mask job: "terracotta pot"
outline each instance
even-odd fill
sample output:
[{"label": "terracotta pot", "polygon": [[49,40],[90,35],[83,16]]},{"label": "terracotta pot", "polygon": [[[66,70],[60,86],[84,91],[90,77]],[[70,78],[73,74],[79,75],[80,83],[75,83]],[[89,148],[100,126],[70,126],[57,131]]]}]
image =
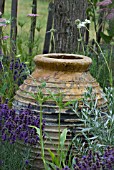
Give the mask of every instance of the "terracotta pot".
[{"label": "terracotta pot", "polygon": [[[32,108],[36,114],[39,114],[39,110],[36,104],[36,101],[32,98],[28,92],[32,92],[32,93],[36,94],[38,89],[39,84],[40,86],[42,81],[46,81],[46,86],[43,90],[44,95],[49,95],[49,91],[50,91],[56,94],[61,91],[62,94],[64,94],[64,98],[63,101],[65,102],[76,99],[83,98],[83,95],[87,87],[92,86],[93,90],[96,94],[98,99],[98,107],[105,109],[106,107],[106,102],[103,96],[103,92],[99,85],[96,81],[90,74],[88,70],[92,62],[90,58],[85,56],[72,54],[43,54],[35,57],[34,59],[36,66],[35,70],[32,75],[27,78],[16,93],[15,100],[13,104],[14,108],[18,110],[21,108],[26,108],[29,103],[34,107]],[[43,104],[43,115],[46,120],[46,126],[45,130],[49,135],[57,149],[58,145],[58,106],[56,106],[55,101],[50,99]],[[61,124],[60,129],[61,133],[65,128],[68,128],[70,132],[68,133],[66,142],[65,147],[67,148],[72,139],[72,133],[74,130],[77,134],[83,125],[81,121],[77,118],[76,114],[67,108],[62,110],[61,117]],[[48,138],[45,142],[45,154],[48,160],[49,158],[49,154],[46,148],[49,148],[56,153],[55,149],[53,146],[51,141]],[[31,155],[34,159],[35,153],[40,152],[40,147],[32,147]],[[36,162],[42,158],[38,157],[35,160],[33,164],[36,169],[39,168],[38,162]],[[24,144],[20,143],[21,146],[24,150]],[[81,102],[80,105],[81,108]]]}]

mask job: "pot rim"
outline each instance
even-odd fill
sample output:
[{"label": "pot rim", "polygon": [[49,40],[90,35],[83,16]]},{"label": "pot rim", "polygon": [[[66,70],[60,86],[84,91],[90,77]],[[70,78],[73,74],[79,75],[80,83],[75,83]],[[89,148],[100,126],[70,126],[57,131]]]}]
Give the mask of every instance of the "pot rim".
[{"label": "pot rim", "polygon": [[48,70],[65,71],[75,71],[80,72],[87,71],[89,67],[92,63],[92,59],[86,56],[82,55],[74,54],[58,53],[50,53],[48,54],[41,54],[34,57],[34,61],[36,65],[37,68],[48,69]]}]

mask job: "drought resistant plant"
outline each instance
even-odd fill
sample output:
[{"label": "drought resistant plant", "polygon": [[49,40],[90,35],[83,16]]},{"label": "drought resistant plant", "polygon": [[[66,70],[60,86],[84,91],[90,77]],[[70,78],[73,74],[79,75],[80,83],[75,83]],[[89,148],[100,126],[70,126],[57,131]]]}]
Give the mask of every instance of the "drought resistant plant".
[{"label": "drought resistant plant", "polygon": [[[28,109],[20,110],[19,113],[13,109],[10,109],[8,106],[8,101],[7,101],[4,103],[3,104],[1,100],[0,102],[0,136],[1,154],[0,159],[3,163],[2,162],[1,167],[3,170],[8,166],[9,166],[8,169],[12,168],[16,169],[17,168],[15,164],[18,161],[20,161],[20,163],[18,162],[19,169],[23,169],[26,163],[27,164],[28,164],[29,158],[29,152],[28,148],[27,150],[23,155],[24,156],[22,160],[22,156],[21,153],[20,155],[16,146],[16,142],[21,140],[22,141],[23,141],[26,146],[38,145],[39,141],[39,137],[36,132],[34,128],[33,130],[30,126],[40,127],[40,117],[38,116],[33,115],[33,114],[30,109],[31,106],[29,105]],[[43,118],[42,123],[42,136],[44,139],[44,133],[45,121]],[[10,160],[7,156],[6,158],[7,152],[10,152],[11,150],[11,153]],[[13,158],[12,157],[14,156],[18,157],[16,162],[16,159],[13,164]],[[24,159],[24,163],[23,161]]]},{"label": "drought resistant plant", "polygon": [[[65,105],[63,102],[63,97],[61,93],[55,94],[54,94],[50,92],[50,95],[59,107],[59,116],[58,118],[59,122],[58,126],[59,130],[59,141],[57,152],[57,158],[55,155],[50,149],[48,150],[52,159],[52,163],[49,162],[45,160],[45,163],[49,165],[52,169],[56,168],[57,165],[58,169],[63,167],[68,168],[68,166],[65,167],[66,161],[66,155],[68,151],[65,152],[63,151],[64,145],[66,138],[67,133],[67,129],[64,129],[62,133],[60,135],[60,125],[61,109],[62,109],[66,106],[71,105],[73,102],[73,110],[83,123],[84,125],[84,129],[83,127],[81,133],[85,141],[78,137],[81,135],[77,135],[76,136],[73,140],[73,142],[76,146],[76,151],[79,155],[80,156],[86,155],[90,149],[94,152],[99,150],[101,155],[103,153],[103,149],[108,145],[112,147],[113,147],[113,140],[114,142],[113,135],[113,129],[114,131],[113,122],[113,113],[112,109],[114,101],[112,94],[112,88],[109,88],[106,95],[109,102],[108,110],[107,112],[103,112],[103,110],[97,108],[97,100],[96,95],[92,92],[92,88],[90,86],[85,94],[83,99],[79,101],[82,101],[83,105],[82,109],[78,108],[78,101],[74,102],[74,101],[66,103]],[[42,103],[48,99],[46,97],[44,101],[43,99],[43,95],[44,96],[40,88],[40,96],[42,96]],[[45,147],[45,144],[42,145],[43,153],[43,159],[45,159],[44,151]],[[90,167],[97,166],[97,162],[93,161]],[[38,102],[40,98],[37,94],[36,97],[33,94],[33,96]],[[34,127],[37,131],[39,137],[40,135],[40,129]],[[71,169],[72,163],[67,160],[70,166],[69,166]],[[47,84],[43,83],[44,87],[46,87],[45,85]],[[78,143],[79,144],[80,141],[80,146],[76,144]],[[81,145],[82,149],[80,151],[80,147]],[[83,167],[83,161],[82,164],[81,166]],[[77,165],[75,165],[76,169]],[[42,138],[41,141],[43,141]],[[69,160],[72,161],[72,159]],[[46,167],[50,168],[47,166],[46,166]]]},{"label": "drought resistant plant", "polygon": [[[114,93],[112,88],[110,88],[106,89],[106,93],[107,101],[111,101],[108,103],[107,109],[104,111],[103,112],[102,108],[98,108],[98,100],[93,92],[91,88],[89,88],[89,91],[85,93],[83,101],[83,106],[81,110],[81,113],[79,114],[78,110],[75,109],[75,104],[73,110],[80,119],[84,124],[84,127],[81,132],[83,137],[85,138],[85,141],[82,151],[81,155],[85,153],[90,149],[94,151],[98,151],[99,149],[102,153],[102,148],[109,146],[113,147],[114,145],[114,135],[113,137],[114,131]],[[77,139],[79,138],[75,138],[76,145],[77,143]],[[75,147],[78,149],[80,148]],[[86,145],[86,148],[83,148],[85,147]]]},{"label": "drought resistant plant", "polygon": [[[107,110],[103,111],[102,109],[98,109],[97,105],[98,105],[96,96],[93,92],[91,87],[89,87],[87,92],[84,95],[84,99],[82,99],[83,107],[80,109],[78,106],[78,100],[74,103],[73,107],[71,107],[76,114],[83,123],[84,125],[80,134],[75,136],[73,140],[74,145],[75,143],[76,151],[78,158],[74,157],[71,165],[65,166],[64,166],[63,170],[79,170],[77,169],[84,170],[95,170],[99,169],[104,170],[110,169],[113,170],[114,166],[114,135],[113,137],[114,131],[114,92],[112,88],[110,88],[106,89],[106,96],[108,103]],[[61,168],[57,167],[57,170]]]},{"label": "drought resistant plant", "polygon": [[3,60],[2,61],[2,68],[0,72],[1,73],[0,76],[0,96],[2,96],[4,98],[8,98],[10,103],[13,99],[13,95],[14,97],[15,92],[18,88],[18,86],[22,84],[24,79],[26,78],[29,73],[29,71],[27,65],[22,62],[21,62],[20,58],[18,58],[12,59],[10,62],[9,56],[4,56]]},{"label": "drought resistant plant", "polygon": [[0,96],[4,97],[2,98],[8,98],[11,102],[12,100],[12,99],[16,90],[17,90],[19,85],[22,84],[23,81],[29,73],[28,67],[23,62],[22,63],[20,58],[16,58],[21,56],[17,55],[13,58],[9,52],[8,41],[9,36],[5,35],[4,37],[4,30],[6,27],[8,23],[9,25],[9,20],[8,20],[1,18],[0,19],[0,27],[2,27],[2,31],[0,33],[0,44],[1,42],[0,51]]},{"label": "drought resistant plant", "polygon": [[[11,143],[15,143],[17,139],[18,140],[23,140],[25,144],[28,143],[35,145],[39,141],[39,137],[37,135],[35,130],[30,128],[29,125],[39,127],[40,125],[40,117],[38,116],[34,116],[30,109],[30,105],[27,110],[23,109],[18,112],[20,113],[15,113],[17,112],[13,109],[9,109],[7,101],[6,103],[0,103],[0,123],[1,135],[2,141],[6,141],[6,140],[10,142]],[[42,137],[43,135],[43,129],[44,131],[45,122],[46,121],[42,120]]]},{"label": "drought resistant plant", "polygon": [[[44,81],[38,88],[38,93],[35,95],[30,93],[40,107],[40,117],[36,120],[32,113],[31,114],[29,108],[26,110],[20,111],[20,113],[15,115],[15,111],[8,109],[7,103],[0,105],[1,109],[0,111],[1,115],[2,131],[2,140],[8,140],[13,143],[15,142],[17,138],[22,139],[25,143],[28,142],[33,145],[40,141],[41,151],[41,156],[43,160],[45,169],[47,170],[54,169],[58,169],[58,170],[63,168],[64,170],[68,169],[69,170],[74,168],[74,170],[80,168],[85,168],[88,170],[94,168],[102,167],[113,166],[113,140],[114,142],[113,135],[113,129],[114,131],[113,122],[113,107],[114,99],[112,93],[112,89],[106,89],[106,96],[109,102],[108,105],[108,114],[97,108],[97,100],[95,95],[92,91],[92,88],[90,87],[84,96],[84,99],[82,99],[83,105],[83,109],[78,108],[78,101],[74,102],[74,101],[63,104],[63,97],[61,93],[57,94],[50,93],[50,96],[45,96],[42,90],[47,86]],[[43,126],[42,122],[43,118],[43,111],[42,107],[45,102],[52,97],[58,106],[60,110],[58,115],[60,119],[61,113],[61,109],[67,106],[71,108],[71,104],[73,104],[73,111],[79,116],[80,120],[84,123],[85,127],[82,129],[81,134],[85,137],[85,141],[83,141],[77,136],[73,139],[73,143],[76,145],[76,151],[79,155],[84,157],[79,159],[76,158],[72,159],[72,155],[66,163],[66,156],[68,151],[63,152],[64,145],[66,138],[67,133],[67,129],[64,129],[60,135],[60,120],[59,121],[59,142],[57,150],[58,157],[56,157],[54,153],[49,149],[50,156],[52,157],[52,163],[48,162],[45,157],[45,146],[43,136]],[[104,147],[105,149],[108,144],[111,148],[106,151],[107,155],[104,161],[103,153]],[[27,140],[27,135],[32,139]],[[93,153],[97,151],[101,151],[99,153]],[[31,132],[28,134],[28,128]],[[91,152],[91,160],[89,156]],[[65,166],[67,162],[69,166]],[[79,147],[77,149],[77,142]],[[80,147],[78,141],[81,142],[80,143]],[[93,159],[93,154],[95,155]],[[99,157],[99,159],[96,158]],[[37,137],[37,142],[36,140]]]},{"label": "drought resistant plant", "polygon": [[[90,150],[87,155],[83,155],[83,156],[84,157],[80,158],[75,157],[73,158],[72,167],[68,168],[70,167],[66,166],[61,170],[110,170],[108,169],[113,170],[114,166],[114,148],[107,147],[104,151],[102,155],[97,152],[93,152]],[[56,170],[60,170],[57,166]]]}]

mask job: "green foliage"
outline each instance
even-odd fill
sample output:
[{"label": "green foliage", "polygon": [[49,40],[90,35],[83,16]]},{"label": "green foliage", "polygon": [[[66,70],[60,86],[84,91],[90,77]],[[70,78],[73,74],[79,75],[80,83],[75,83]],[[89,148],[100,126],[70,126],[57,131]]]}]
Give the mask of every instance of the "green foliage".
[{"label": "green foliage", "polygon": [[60,136],[60,142],[61,150],[64,146],[64,144],[66,140],[67,131],[67,127],[66,129],[64,129]]},{"label": "green foliage", "polygon": [[[74,110],[73,110],[84,124],[84,127],[83,127],[81,132],[83,137],[85,138],[85,142],[82,142],[81,141],[83,140],[79,137],[75,138],[74,142],[77,150],[78,148],[79,150],[79,146],[82,145],[83,147],[81,150],[80,154],[83,155],[90,149],[94,151],[103,151],[101,150],[107,146],[109,146],[113,147],[114,145],[114,135],[113,137],[114,131],[114,90],[111,88],[105,89],[106,93],[106,100],[111,102],[106,103],[108,104],[107,109],[106,111],[101,110],[103,109],[98,108],[98,102],[95,94],[93,93],[91,88],[89,88],[87,92],[88,93],[85,93],[83,101],[83,108],[81,109],[81,113],[79,114],[78,115],[74,108]],[[86,144],[88,146],[85,148]],[[78,143],[78,147],[77,149],[77,145]],[[81,142],[82,143],[81,145],[80,143]]]},{"label": "green foliage", "polygon": [[110,43],[111,39],[112,41],[112,36],[108,35],[104,34],[106,33],[101,32],[100,35],[106,43]]},{"label": "green foliage", "polygon": [[[44,96],[43,89],[46,89],[46,83],[42,82],[40,86],[38,86],[38,90],[37,94],[29,93],[36,101],[39,106],[40,104],[40,129],[34,126],[30,126],[31,128],[35,128],[40,139],[41,150],[41,154],[44,164],[46,170],[51,170],[52,167],[54,170],[57,165],[60,168],[66,164],[66,157],[69,149],[65,151],[65,143],[68,130],[64,129],[61,134],[60,131],[61,110],[66,107],[71,107],[71,103],[73,105],[72,109],[80,119],[84,125],[79,135],[78,133],[71,142],[74,143],[77,155],[85,155],[89,149],[102,152],[103,148],[107,146],[107,145],[114,146],[114,136],[113,138],[114,130],[114,88],[104,88],[107,86],[113,86],[112,74],[112,70],[109,65],[112,63],[113,51],[113,47],[101,46],[95,41],[94,47],[89,44],[85,49],[84,41],[82,43],[83,53],[93,58],[93,64],[91,68],[91,72],[93,76],[97,78],[97,80],[100,84],[106,91],[107,107],[107,111],[102,113],[102,110],[97,108],[97,101],[96,96],[93,92],[91,86],[87,91],[84,96],[84,100],[80,99],[83,103],[83,107],[80,114],[78,107],[80,101],[69,101],[66,103],[63,102],[64,96],[59,89],[57,94],[50,92],[48,96]],[[34,68],[33,58],[36,54],[41,53],[42,45],[44,37],[42,36],[45,32],[46,17],[46,8],[48,3],[44,0],[45,1],[39,1],[40,7],[39,6],[41,16],[39,18],[36,27],[36,34],[34,43],[31,45],[28,39],[29,35],[30,19],[26,17],[29,11],[24,9],[22,14],[23,15],[19,16],[18,24],[17,49],[17,53],[16,57],[20,58],[22,62],[28,63],[28,70],[25,70],[23,74],[29,74]],[[56,155],[50,148],[48,151],[52,159],[52,162],[47,161],[45,157],[45,144],[44,140],[42,136],[42,122],[43,114],[42,107],[43,103],[50,99],[54,99],[53,100],[59,108],[58,120],[59,120],[58,128],[59,134],[58,148],[56,148]],[[4,55],[4,67],[0,74],[0,95],[4,98],[8,98],[12,102],[15,92],[18,88],[17,82],[14,81],[13,74],[9,68],[10,63],[7,63],[7,59],[6,56],[9,56],[9,40],[3,40],[2,44],[2,48]],[[3,170],[11,169],[14,170],[16,169],[23,170],[28,167],[25,166],[25,162],[29,155],[25,153],[25,158],[22,159],[20,154],[13,145],[5,144],[0,143],[1,147],[0,159],[3,160]],[[97,12],[98,7],[96,5],[99,0],[88,0],[89,4],[87,11],[88,16],[90,17],[94,24],[94,29],[97,37],[97,35],[99,28],[99,15]],[[103,30],[100,35],[104,41],[109,44],[112,40],[113,43],[114,31],[114,25],[111,21],[108,23],[103,20],[103,26],[109,26]],[[9,8],[8,6],[10,1],[8,0],[7,7],[7,12],[3,17],[10,18]],[[72,152],[67,161],[70,168],[72,165]],[[28,56],[28,47],[32,47],[33,51],[32,56]],[[24,0],[21,5],[21,8],[26,1],[29,7],[31,6],[31,1]],[[9,35],[9,30],[4,30],[3,35]],[[54,29],[50,30],[52,34],[52,38],[54,38]],[[80,33],[80,41],[84,40]],[[51,140],[48,134],[45,135]],[[53,146],[53,140],[52,143]]]},{"label": "green foliage", "polygon": [[49,163],[55,170],[55,166],[57,166],[61,168],[63,164],[64,165],[65,165],[66,155],[67,155],[67,151],[64,151],[65,147],[64,148],[65,143],[68,130],[66,129],[64,129],[60,136],[60,148],[57,148],[60,149],[60,153],[57,149],[57,156],[49,149],[48,150],[50,154],[52,161],[53,164],[50,164],[48,161],[48,165]]},{"label": "green foliage", "polygon": [[13,145],[8,142],[1,143],[3,142],[1,140],[0,143],[0,169],[3,170],[14,170],[18,169],[21,170],[25,170],[26,168],[29,169],[29,167],[27,163],[28,159],[29,159],[29,155],[28,151],[24,152],[24,157],[22,157],[21,152],[20,153],[18,148],[17,150],[16,144],[13,144]]}]

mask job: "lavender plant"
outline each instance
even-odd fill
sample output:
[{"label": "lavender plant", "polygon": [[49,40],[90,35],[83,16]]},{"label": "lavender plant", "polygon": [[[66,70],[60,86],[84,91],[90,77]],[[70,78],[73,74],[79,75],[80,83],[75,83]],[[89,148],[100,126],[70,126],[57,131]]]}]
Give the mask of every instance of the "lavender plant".
[{"label": "lavender plant", "polygon": [[8,56],[4,56],[3,60],[2,61],[2,68],[0,76],[1,83],[0,84],[0,96],[4,97],[2,98],[8,98],[10,102],[11,101],[13,100],[13,95],[14,97],[15,92],[18,88],[18,86],[22,84],[24,79],[26,78],[29,73],[30,75],[29,70],[26,64],[22,62],[21,61],[19,58],[12,59],[10,62],[10,57]]},{"label": "lavender plant", "polygon": [[[90,150],[89,150],[87,155],[83,155],[82,158],[80,158],[74,157],[72,163],[72,167],[65,166],[62,170],[110,170],[108,169],[113,170],[114,166],[114,148],[107,147],[104,151],[102,155],[97,152],[93,152]],[[60,170],[57,166],[56,170]]]},{"label": "lavender plant", "polygon": [[91,151],[92,150],[88,151],[88,154],[87,155],[83,155],[83,157],[79,159],[80,158],[74,158],[73,162],[73,166],[74,170],[78,170],[78,169],[82,170],[86,169],[85,170],[109,170],[107,169],[113,170],[114,166],[114,148],[109,148],[109,147],[105,149],[103,154],[101,156],[97,151],[96,153]]},{"label": "lavender plant", "polygon": [[[30,109],[31,106],[29,104],[28,109],[24,110],[20,110],[18,114],[14,109],[10,109],[8,106],[8,100],[4,103],[3,104],[1,99],[0,102],[0,138],[0,142],[2,150],[3,151],[4,149],[4,154],[0,156],[3,158],[6,150],[7,150],[9,151],[6,152],[9,152],[10,148],[14,149],[14,153],[10,152],[12,153],[11,158],[12,156],[12,155],[16,154],[20,157],[17,153],[17,148],[15,151],[15,146],[16,142],[20,140],[24,142],[25,145],[29,146],[38,145],[39,141],[40,141],[35,129],[31,128],[30,125],[35,127],[40,128],[40,116],[35,116]],[[27,154],[25,154],[24,163],[21,163],[23,170],[24,165],[27,164],[28,164],[29,159],[27,159],[27,157],[29,158],[29,153]],[[44,133],[45,121],[46,120],[42,119],[42,136],[44,139]],[[4,161],[3,165],[2,163],[3,168],[6,166]],[[5,145],[9,147],[9,150],[7,149],[8,148],[5,149]],[[27,152],[29,152],[28,149]],[[8,145],[11,145],[11,147],[10,146]],[[26,155],[28,156],[25,156]]]},{"label": "lavender plant", "polygon": [[[29,106],[28,109],[24,110],[20,110],[18,114],[16,112],[14,109],[9,109],[7,101],[6,103],[0,103],[0,125],[2,141],[6,141],[6,140],[10,142],[11,143],[15,143],[17,139],[18,140],[23,140],[25,144],[28,143],[34,145],[36,145],[38,143],[39,139],[35,130],[36,129],[32,129],[28,126],[30,125],[38,127],[40,126],[40,117],[38,116],[34,116],[31,110]],[[45,122],[43,119],[42,126],[42,133],[44,129],[45,123]],[[44,135],[43,133],[41,134]]]},{"label": "lavender plant", "polygon": [[20,58],[17,58],[18,55],[12,58],[11,53],[10,55],[8,44],[8,40],[6,40],[10,37],[6,35],[4,37],[6,27],[10,22],[11,21],[1,18],[0,19],[0,28],[2,28],[2,31],[0,33],[0,96],[2,96],[4,98],[9,98],[11,101],[13,97],[15,92],[18,88],[19,85],[22,84],[23,81],[29,73],[28,67],[23,62],[22,63]]}]

